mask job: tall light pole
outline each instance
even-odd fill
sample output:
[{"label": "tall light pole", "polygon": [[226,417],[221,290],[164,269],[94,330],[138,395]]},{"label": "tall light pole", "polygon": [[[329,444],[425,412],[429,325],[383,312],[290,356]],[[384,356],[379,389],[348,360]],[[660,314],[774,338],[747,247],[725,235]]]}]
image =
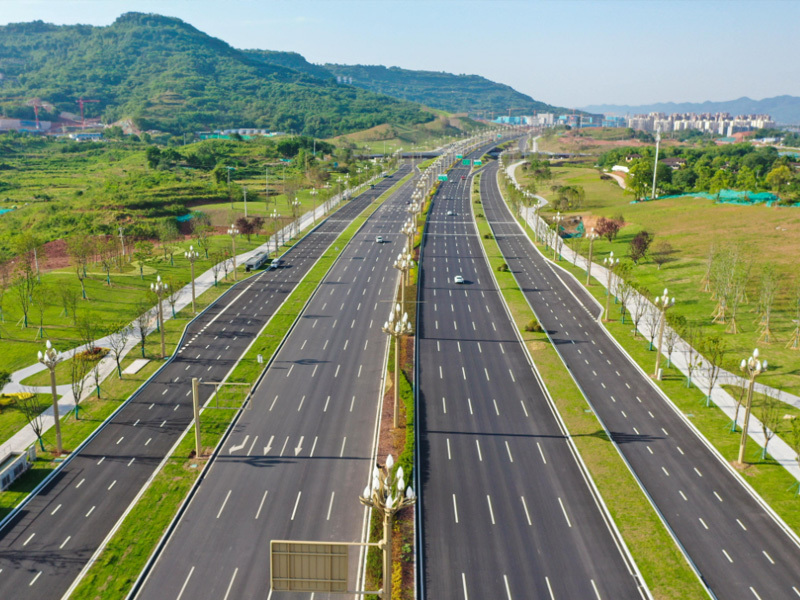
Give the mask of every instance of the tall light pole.
[{"label": "tall light pole", "polygon": [[589,241],[590,243],[588,260],[587,267],[587,279],[586,284],[587,286],[591,285],[590,279],[591,277],[591,272],[593,253],[593,246],[594,242],[599,236],[595,231],[595,227],[592,227],[588,236]]},{"label": "tall light pole", "polygon": [[233,278],[236,282],[236,250],[235,241],[237,234],[238,236],[239,231],[233,223],[227,230],[227,234],[231,236],[232,242],[233,273]]},{"label": "tall light pole", "polygon": [[226,166],[227,174],[227,186],[229,195],[229,199],[231,203],[231,208],[233,208],[233,201],[231,193],[230,182],[230,174],[231,170],[235,170],[237,168],[229,166]]},{"label": "tall light pole", "polygon": [[553,245],[554,261],[558,260],[559,251],[558,247],[560,238],[558,230],[560,226],[560,223],[563,218],[559,211],[554,219],[555,228],[554,229]]},{"label": "tall light pole", "polygon": [[383,520],[384,530],[383,539],[381,543],[383,551],[383,585],[380,597],[385,600],[391,600],[392,596],[392,521],[396,512],[405,507],[412,505],[416,502],[416,496],[411,486],[406,487],[402,467],[398,467],[395,473],[391,472],[395,462],[391,454],[387,456],[386,463],[383,467],[374,467],[372,483],[366,487],[359,499],[362,504],[375,510]]},{"label": "tall light pole", "polygon": [[407,238],[407,250],[409,254],[413,251],[413,241],[416,233],[416,229],[413,224],[410,218],[404,225],[401,231]]},{"label": "tall light pole", "polygon": [[667,289],[665,288],[662,296],[655,298],[654,302],[656,306],[660,311],[657,353],[654,374],[655,378],[660,379],[659,375],[659,371],[662,348],[664,328],[665,328],[666,314],[667,309],[675,304],[675,298],[669,298]]},{"label": "tall light pole", "polygon": [[160,276],[158,274],[156,282],[151,282],[150,289],[154,292],[158,299],[158,311],[157,315],[160,332],[161,344],[161,353],[163,359],[166,356],[165,345],[164,320],[163,315],[163,299],[168,289],[168,284],[162,281]]},{"label": "tall light pole", "polygon": [[409,251],[406,249],[405,251],[400,253],[392,266],[401,272],[401,306],[404,311],[405,309],[405,288],[408,284],[407,279],[408,273],[414,265],[414,262]]},{"label": "tall light pole", "polygon": [[195,302],[195,262],[199,257],[199,253],[193,249],[193,245],[190,245],[190,249],[184,253],[185,257],[189,260],[191,267],[191,278],[192,300],[192,312],[196,315]]},{"label": "tall light pole", "polygon": [[656,130],[656,148],[654,165],[653,178],[652,191],[651,198],[654,199],[656,198],[656,182],[657,168],[659,149],[660,139],[661,141],[660,132],[660,128]]},{"label": "tall light pole", "polygon": [[755,379],[761,373],[767,370],[767,360],[759,361],[759,352],[756,348],[749,359],[742,359],[739,369],[749,377],[749,384],[748,393],[741,438],[738,456],[738,464],[743,465],[747,440],[749,421],[752,404],[752,399]]},{"label": "tall light pole", "polygon": [[400,304],[396,304],[394,308],[390,313],[389,318],[382,327],[382,331],[395,339],[395,358],[394,381],[394,404],[393,425],[394,429],[398,427],[398,416],[399,396],[398,391],[400,362],[399,358],[400,352],[400,340],[403,335],[410,335],[413,331],[406,312],[401,314],[402,310]]},{"label": "tall light pole", "polygon": [[247,188],[243,186],[243,193],[244,211],[244,215],[246,219],[248,217],[247,208]]},{"label": "tall light pole", "polygon": [[[59,412],[55,370],[57,365],[63,358],[52,346],[51,342],[47,339],[45,352],[38,351],[38,361],[46,366],[50,371],[53,414],[55,423],[56,439],[56,454],[59,455],[63,452]],[[79,398],[74,398],[77,405]]]},{"label": "tall light pole", "polygon": [[295,200],[291,202],[292,220],[294,232],[295,236],[299,234],[299,226],[298,222],[299,216],[299,208],[301,204],[296,197]]},{"label": "tall light pole", "polygon": [[312,207],[313,205],[312,214],[312,227],[316,222],[316,197],[318,193],[319,192],[315,189],[309,190],[312,197]]},{"label": "tall light pole", "polygon": [[608,282],[607,296],[605,310],[605,321],[609,321],[609,310],[610,300],[612,293],[614,271],[619,264],[619,258],[614,259],[613,250],[609,256],[604,259],[602,263],[606,266],[608,273]]},{"label": "tall light pole", "polygon": [[273,220],[274,226],[273,237],[275,244],[275,254],[277,255],[279,249],[278,236],[278,219],[280,215],[278,214],[277,210],[273,210],[270,216]]}]

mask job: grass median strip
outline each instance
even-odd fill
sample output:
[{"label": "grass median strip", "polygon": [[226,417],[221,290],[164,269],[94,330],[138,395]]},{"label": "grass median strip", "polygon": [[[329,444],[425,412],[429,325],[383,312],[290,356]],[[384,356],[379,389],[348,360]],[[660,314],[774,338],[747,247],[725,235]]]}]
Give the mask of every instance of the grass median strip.
[{"label": "grass median strip", "polygon": [[632,555],[655,598],[701,599],[707,596],[700,583],[606,434],[544,332],[526,332],[526,327],[535,317],[512,272],[498,270],[505,260],[485,218],[476,212],[479,235],[502,294],[510,310],[520,334],[584,461]]},{"label": "grass median strip", "polygon": [[[184,499],[199,476],[206,461],[194,457],[194,435],[184,435],[177,448],[128,515],[100,555],[70,596],[75,599],[101,598],[105,600],[125,597]],[[408,175],[383,194],[359,215],[324,253],[289,296],[258,337],[231,374],[228,381],[241,382],[255,382],[314,292],[345,247],[372,213],[412,175]],[[235,411],[206,408],[201,415],[201,432],[204,449],[211,449],[216,447],[235,415]],[[257,362],[257,354],[263,355],[265,361],[263,365]]]}]

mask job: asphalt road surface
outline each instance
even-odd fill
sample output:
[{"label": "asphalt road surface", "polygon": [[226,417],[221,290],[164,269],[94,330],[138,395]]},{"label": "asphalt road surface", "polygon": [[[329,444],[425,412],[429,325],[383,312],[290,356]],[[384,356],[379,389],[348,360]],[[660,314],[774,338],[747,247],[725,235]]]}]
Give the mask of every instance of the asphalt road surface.
[{"label": "asphalt road surface", "polygon": [[688,424],[685,417],[659,395],[649,380],[614,343],[597,320],[601,312],[576,281],[544,259],[525,236],[501,198],[496,182],[496,162],[487,169],[481,180],[482,206],[509,265],[543,327],[548,330],[558,351],[627,462],[716,597],[722,599],[772,600],[800,598],[800,548],[794,536],[758,501],[740,479]]},{"label": "asphalt road surface", "polygon": [[[201,377],[207,381],[219,381],[228,373],[277,308],[341,231],[376,198],[411,169],[406,165],[392,178],[383,180],[371,189],[345,204],[327,220],[285,254],[285,268],[264,272],[238,284],[192,323],[176,356],[78,453],[61,470],[56,477],[16,514],[0,532],[0,598],[41,600],[61,597],[112,529],[144,484],[153,474],[192,419],[191,377]],[[209,398],[212,386],[200,386],[201,400]]]},{"label": "asphalt road surface", "polygon": [[[399,271],[392,266],[406,239],[400,232],[416,180],[412,179],[390,198],[365,223],[327,275],[255,391],[252,410],[244,411],[138,594],[139,599],[268,598],[269,594],[269,540],[363,541],[367,512],[357,499],[371,477],[375,459],[378,420],[388,338],[381,330],[396,294]],[[351,563],[352,590],[360,563],[357,555]],[[298,594],[275,593],[270,598],[298,598]],[[315,600],[328,596],[316,593]]]},{"label": "asphalt road surface", "polygon": [[[614,599],[647,597],[634,566],[602,509],[572,445],[534,373],[493,280],[478,239],[469,198],[469,168],[459,166],[449,172],[450,181],[442,185],[432,207],[423,244],[418,330],[421,482],[421,597],[432,600],[511,599]],[[464,276],[464,284],[453,283],[456,275]]]}]

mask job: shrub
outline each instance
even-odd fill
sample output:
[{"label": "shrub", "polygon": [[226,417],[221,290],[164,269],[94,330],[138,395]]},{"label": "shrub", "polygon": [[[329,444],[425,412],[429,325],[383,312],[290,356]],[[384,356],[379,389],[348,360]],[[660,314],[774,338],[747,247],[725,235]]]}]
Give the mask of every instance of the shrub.
[{"label": "shrub", "polygon": [[524,328],[526,332],[542,332],[543,328],[535,317],[526,324]]},{"label": "shrub", "polygon": [[487,233],[483,235],[484,239],[489,239],[489,240],[493,239],[493,235],[491,233]]},{"label": "shrub", "polygon": [[10,381],[10,373],[6,371],[0,371],[0,388],[2,388],[7,383]]},{"label": "shrub", "polygon": [[509,270],[507,263],[501,263],[503,264],[499,265],[497,270],[500,272],[508,272]]}]

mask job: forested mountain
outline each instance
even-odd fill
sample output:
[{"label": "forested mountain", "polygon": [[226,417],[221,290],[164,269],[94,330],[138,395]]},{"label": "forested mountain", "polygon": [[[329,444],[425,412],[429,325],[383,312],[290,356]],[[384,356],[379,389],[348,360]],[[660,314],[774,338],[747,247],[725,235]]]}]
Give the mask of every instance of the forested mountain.
[{"label": "forested mountain", "polygon": [[[86,105],[86,116],[101,116],[106,123],[129,117],[141,128],[177,132],[224,127],[257,127],[323,136],[328,136],[368,128],[383,123],[419,124],[434,117],[414,104],[349,86],[337,85],[333,77],[322,77],[322,71],[289,69],[291,61],[281,52],[283,64],[265,60],[267,53],[242,51],[203,33],[179,19],[148,14],[126,13],[108,27],[50,25],[40,21],[0,26],[0,112],[10,117],[33,118],[33,110],[24,103],[36,98],[54,105],[56,111],[78,112],[76,101],[79,97],[100,101]],[[306,61],[295,54],[298,65]]]},{"label": "forested mountain", "polygon": [[584,107],[585,111],[607,114],[615,114],[619,115],[658,112],[669,114],[674,113],[706,113],[727,112],[733,115],[744,114],[770,114],[775,121],[781,124],[800,124],[800,97],[785,95],[775,97],[756,100],[746,97],[734,100],[717,102],[709,101],[698,103],[682,103],[668,102],[637,106],[623,105],[596,105]]},{"label": "forested mountain", "polygon": [[502,115],[529,115],[536,111],[555,111],[564,110],[536,100],[506,85],[494,82],[478,75],[458,75],[442,72],[410,70],[397,67],[327,64],[323,66],[336,76],[352,77],[352,85],[376,92],[419,103],[434,108],[451,112],[485,113],[486,117]]}]

